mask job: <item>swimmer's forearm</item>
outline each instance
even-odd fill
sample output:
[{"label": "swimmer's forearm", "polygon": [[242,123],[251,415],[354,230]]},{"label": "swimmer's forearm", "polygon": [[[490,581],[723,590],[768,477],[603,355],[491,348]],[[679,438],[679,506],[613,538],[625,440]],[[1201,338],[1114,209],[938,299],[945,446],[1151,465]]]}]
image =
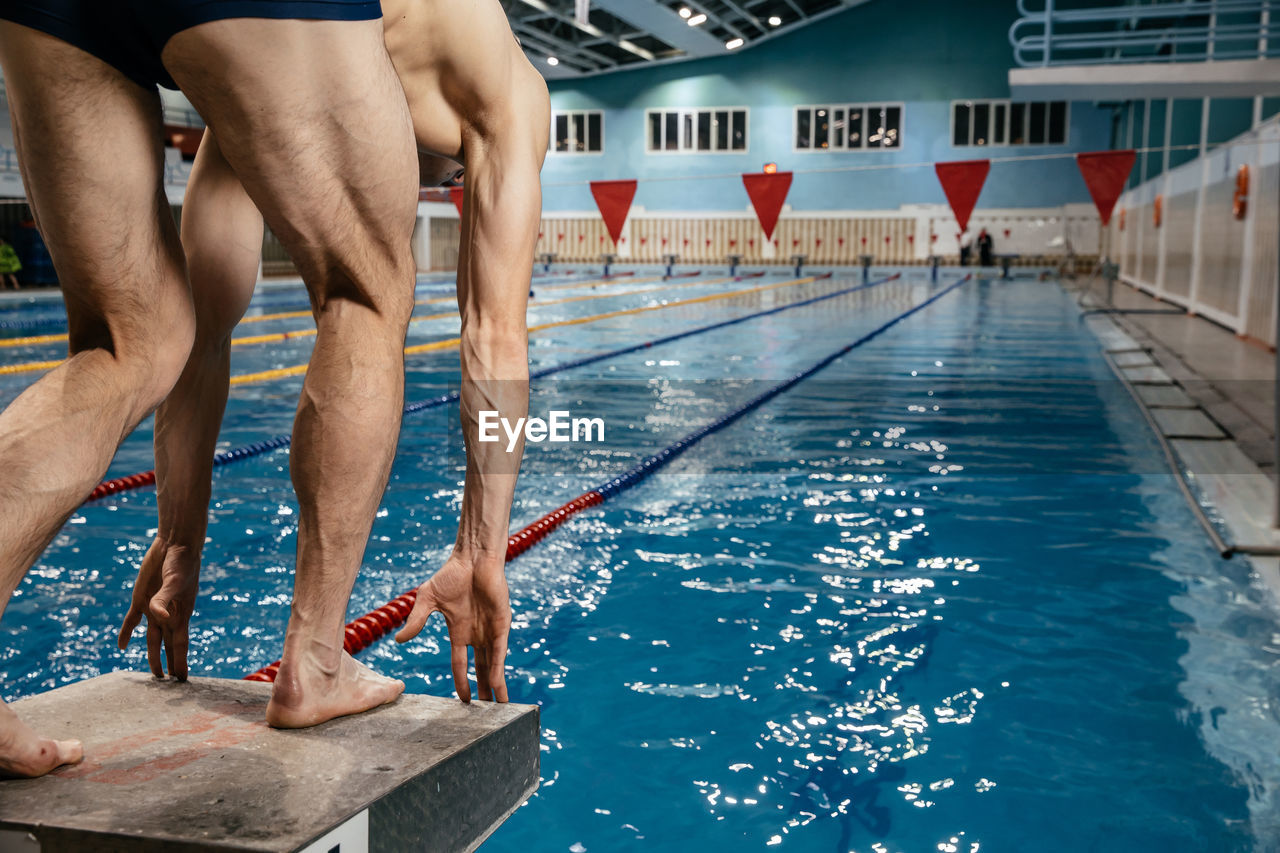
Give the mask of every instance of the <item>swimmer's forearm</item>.
[{"label": "swimmer's forearm", "polygon": [[478,442],[480,412],[490,411],[514,423],[528,414],[528,367],[524,328],[504,334],[490,333],[464,336],[462,347],[463,379],[461,394],[461,415],[464,438],[467,448],[467,467],[462,509],[455,552],[475,566],[501,569],[504,565],[510,512],[523,450],[523,435],[510,450],[507,442]]},{"label": "swimmer's forearm", "polygon": [[229,372],[229,340],[204,345],[199,339],[182,376],[165,402],[157,411],[155,423],[155,449],[157,480],[158,535],[169,545],[187,547],[200,554],[206,535],[214,453],[227,395]]}]

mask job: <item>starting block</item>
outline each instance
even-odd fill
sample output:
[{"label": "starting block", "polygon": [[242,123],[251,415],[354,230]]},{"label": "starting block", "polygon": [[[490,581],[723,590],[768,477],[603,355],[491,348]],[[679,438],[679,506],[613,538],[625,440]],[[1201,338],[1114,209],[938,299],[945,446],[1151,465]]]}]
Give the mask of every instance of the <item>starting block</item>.
[{"label": "starting block", "polygon": [[263,722],[270,684],[194,677],[187,683],[159,681],[143,673],[116,672],[21,700],[10,706],[45,737],[82,739],[86,759],[39,779],[0,781],[0,850],[4,853],[194,853],[200,851],[301,851],[305,853],[369,853],[412,850],[473,851],[538,787],[540,727],[537,707],[411,695],[367,713],[300,730],[272,730]]}]

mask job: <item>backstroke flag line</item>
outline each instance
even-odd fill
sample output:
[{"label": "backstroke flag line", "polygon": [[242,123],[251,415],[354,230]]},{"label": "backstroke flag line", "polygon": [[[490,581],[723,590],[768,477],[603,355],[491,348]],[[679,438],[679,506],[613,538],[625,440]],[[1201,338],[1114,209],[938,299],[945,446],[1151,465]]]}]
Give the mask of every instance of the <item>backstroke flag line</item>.
[{"label": "backstroke flag line", "polygon": [[990,169],[990,160],[979,160],[944,162],[935,164],[935,170],[961,231],[965,231]]},{"label": "backstroke flag line", "polygon": [[1097,208],[1104,226],[1108,224],[1115,206],[1125,186],[1136,158],[1136,152],[1132,150],[1107,151],[1082,153],[1076,155],[1077,164],[1083,176],[1091,196]]},{"label": "backstroke flag line", "polygon": [[637,189],[637,180],[611,180],[609,181],[591,181],[590,187],[607,229],[615,245],[618,243],[633,200]]},{"label": "backstroke flag line", "polygon": [[783,205],[792,183],[793,172],[778,172],[776,173],[747,173],[742,176],[745,188],[767,239],[771,241]]}]

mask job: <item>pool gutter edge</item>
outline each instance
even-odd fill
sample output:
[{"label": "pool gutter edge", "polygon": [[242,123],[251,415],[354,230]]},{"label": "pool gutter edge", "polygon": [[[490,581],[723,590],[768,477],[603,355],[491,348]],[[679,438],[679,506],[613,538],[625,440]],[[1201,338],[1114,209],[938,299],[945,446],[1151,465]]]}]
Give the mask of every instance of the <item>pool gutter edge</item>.
[{"label": "pool gutter edge", "polygon": [[[1212,528],[1215,521],[1225,536],[1213,537],[1227,542],[1220,550],[1225,558],[1239,553],[1248,556],[1259,577],[1280,605],[1280,530],[1272,526],[1266,514],[1276,501],[1276,483],[1241,450],[1231,433],[1190,399],[1161,403],[1159,398],[1183,395],[1177,381],[1168,374],[1149,348],[1141,345],[1108,316],[1094,314],[1083,320],[1098,341],[1103,355],[1120,381],[1124,383],[1163,445],[1169,450],[1174,472],[1194,493],[1187,496]],[[1206,510],[1215,518],[1203,516]]]}]

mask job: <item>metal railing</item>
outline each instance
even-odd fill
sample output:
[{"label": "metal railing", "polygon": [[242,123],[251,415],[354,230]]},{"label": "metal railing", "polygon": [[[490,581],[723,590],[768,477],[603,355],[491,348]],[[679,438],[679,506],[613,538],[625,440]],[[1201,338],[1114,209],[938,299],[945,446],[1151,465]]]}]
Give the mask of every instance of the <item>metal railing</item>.
[{"label": "metal railing", "polygon": [[1018,0],[1019,19],[1010,27],[1009,35],[1016,63],[1022,67],[1152,62],[1183,62],[1280,57],[1280,0],[1130,0],[1103,7],[1072,8],[1071,0],[1042,0],[1043,8],[1031,11],[1026,0]]}]

